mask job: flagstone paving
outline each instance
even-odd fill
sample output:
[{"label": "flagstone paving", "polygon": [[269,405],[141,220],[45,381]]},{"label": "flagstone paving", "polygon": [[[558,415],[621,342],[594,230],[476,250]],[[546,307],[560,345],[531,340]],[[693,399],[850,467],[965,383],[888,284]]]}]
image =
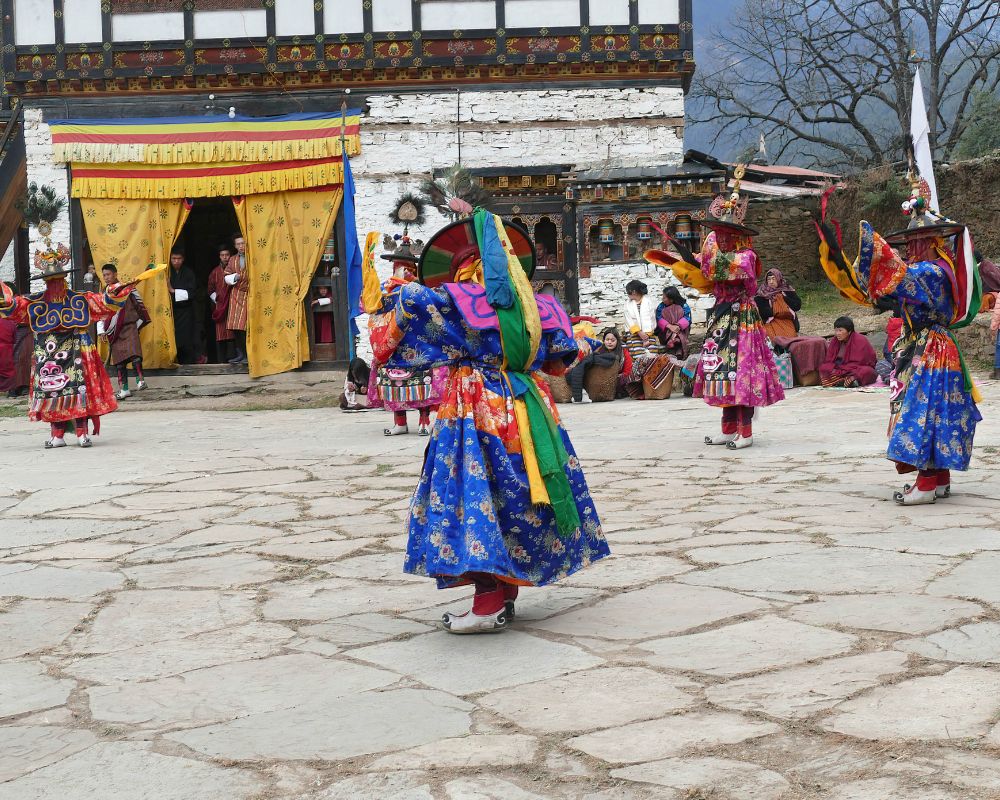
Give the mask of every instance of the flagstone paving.
[{"label": "flagstone paving", "polygon": [[[332,409],[262,412],[144,411],[136,404],[109,418],[95,448],[42,451],[43,427],[0,418],[0,797],[13,800],[552,800],[986,800],[1000,794],[1000,383],[987,383],[973,469],[955,477],[955,496],[932,507],[898,509],[890,495],[902,482],[883,458],[886,396],[879,393],[798,390],[759,417],[757,446],[737,453],[701,446],[701,437],[717,426],[717,413],[694,400],[562,407],[615,556],[555,586],[522,591],[513,631],[491,637],[450,637],[435,627],[443,609],[465,609],[469,590],[438,591],[430,581],[401,574],[405,515],[425,443],[416,437],[384,438],[382,414],[346,415]],[[218,450],[222,430],[231,449]]]}]

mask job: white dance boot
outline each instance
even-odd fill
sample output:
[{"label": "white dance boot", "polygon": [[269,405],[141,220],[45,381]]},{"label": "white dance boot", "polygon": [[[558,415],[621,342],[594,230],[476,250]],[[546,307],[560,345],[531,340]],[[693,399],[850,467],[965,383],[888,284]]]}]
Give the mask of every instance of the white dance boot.
[{"label": "white dance boot", "polygon": [[[905,486],[903,492],[898,492],[894,493],[894,499],[897,504],[904,505],[911,505],[934,504],[937,498],[937,489],[925,490],[919,490],[915,484]],[[950,487],[942,487],[942,489],[950,489]]]},{"label": "white dance boot", "polygon": [[727,446],[737,438],[737,434],[733,433],[729,434],[724,433],[713,436],[708,436],[704,437],[704,443],[707,445],[722,445]]},{"label": "white dance boot", "polygon": [[752,435],[748,437],[737,436],[725,446],[730,450],[738,450],[747,448],[753,446],[753,438]]}]

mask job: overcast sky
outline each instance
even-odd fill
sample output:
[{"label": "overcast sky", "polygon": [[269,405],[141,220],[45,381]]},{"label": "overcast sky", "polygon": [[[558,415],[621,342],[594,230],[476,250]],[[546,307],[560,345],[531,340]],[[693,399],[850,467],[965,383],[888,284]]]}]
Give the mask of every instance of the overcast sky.
[{"label": "overcast sky", "polygon": [[[713,28],[727,24],[738,8],[742,6],[742,0],[694,0],[693,4],[696,66],[698,71],[706,75],[719,68],[713,63],[711,43],[711,32]],[[705,151],[714,150],[714,155],[721,158],[727,158],[731,155],[724,144],[713,148],[709,140],[711,131],[702,126],[688,125],[685,136],[685,147]]]}]

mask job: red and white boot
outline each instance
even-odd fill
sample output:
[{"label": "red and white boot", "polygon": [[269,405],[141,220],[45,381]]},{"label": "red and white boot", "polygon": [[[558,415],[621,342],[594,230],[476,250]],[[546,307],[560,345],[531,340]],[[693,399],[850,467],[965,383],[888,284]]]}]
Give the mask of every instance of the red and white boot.
[{"label": "red and white boot", "polygon": [[946,469],[939,469],[937,472],[937,483],[935,492],[937,499],[944,499],[951,497],[950,474],[950,470]]},{"label": "red and white boot", "polygon": [[472,609],[462,614],[445,613],[442,618],[442,626],[447,632],[460,635],[490,633],[501,633],[508,627],[509,619],[503,587],[495,585],[491,590],[481,592],[478,586],[473,601]]},{"label": "red and white boot", "polygon": [[897,504],[904,505],[918,505],[935,503],[937,498],[937,470],[920,470],[916,483],[912,485],[906,484],[903,491],[894,493],[894,499]]}]

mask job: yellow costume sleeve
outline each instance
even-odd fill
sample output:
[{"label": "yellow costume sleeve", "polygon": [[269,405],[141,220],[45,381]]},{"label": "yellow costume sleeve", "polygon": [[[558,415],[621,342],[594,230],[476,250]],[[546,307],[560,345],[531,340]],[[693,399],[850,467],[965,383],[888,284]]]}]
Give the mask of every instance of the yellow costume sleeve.
[{"label": "yellow costume sleeve", "polygon": [[644,253],[644,259],[652,264],[670,269],[678,280],[683,284],[704,294],[710,294],[714,288],[714,283],[703,274],[699,265],[689,263],[682,260],[677,256],[667,251],[657,250],[649,250]]}]

